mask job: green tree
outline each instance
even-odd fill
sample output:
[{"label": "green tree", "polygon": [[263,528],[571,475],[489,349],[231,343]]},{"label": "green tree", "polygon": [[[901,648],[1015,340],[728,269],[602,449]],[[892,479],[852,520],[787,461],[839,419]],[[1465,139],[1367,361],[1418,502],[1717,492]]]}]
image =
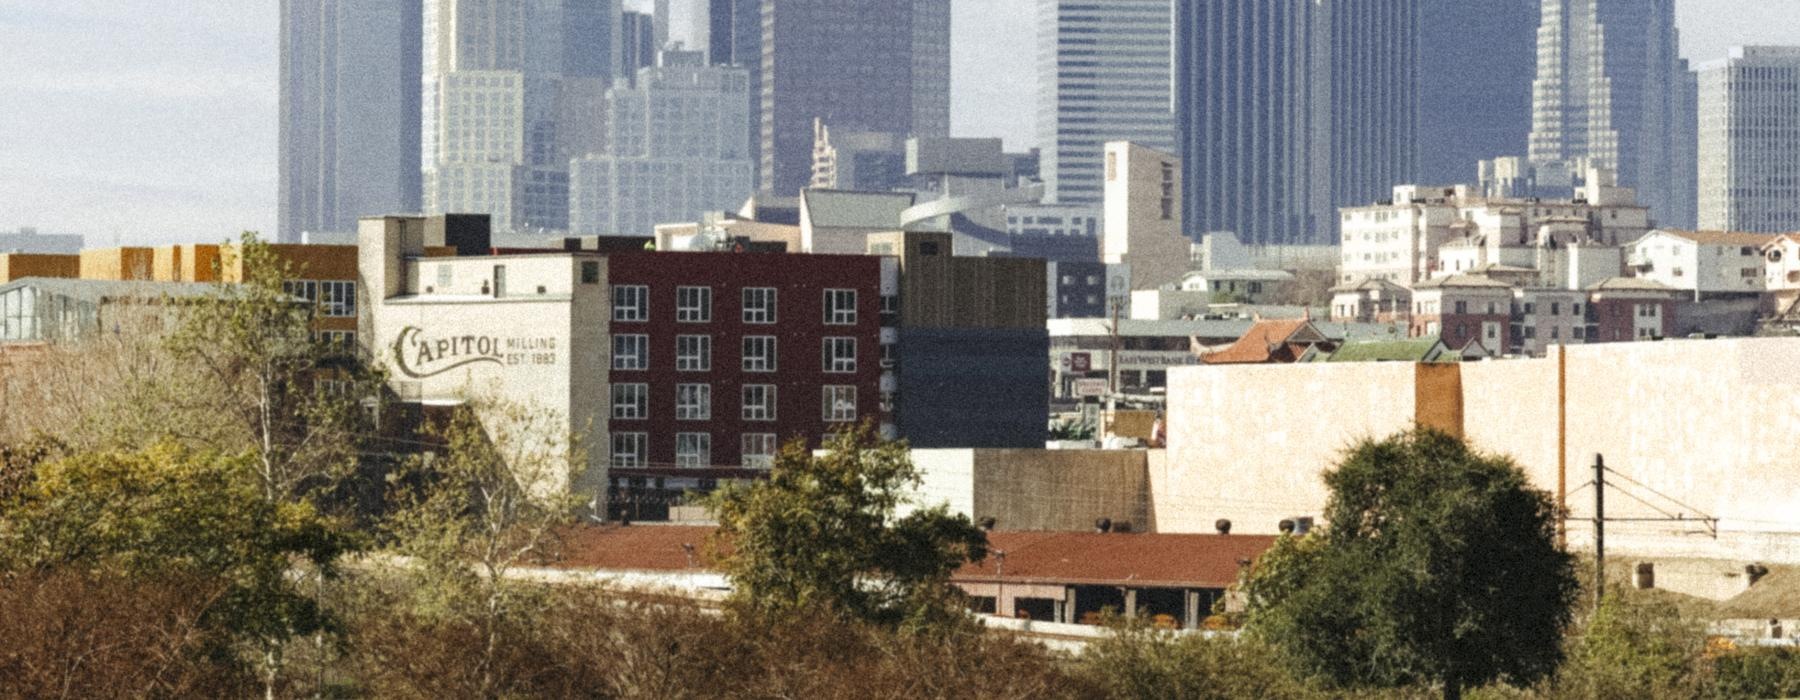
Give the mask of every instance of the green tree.
[{"label": "green tree", "polygon": [[720,523],[713,543],[732,582],[739,608],[758,616],[782,617],[825,613],[889,624],[932,626],[961,618],[958,594],[949,583],[950,574],[964,563],[986,558],[987,536],[964,515],[952,515],[943,507],[916,511],[896,519],[905,491],[921,482],[904,443],[880,440],[868,424],[832,435],[816,457],[800,439],[783,446],[767,479],[717,489],[706,502]]},{"label": "green tree", "polygon": [[1609,591],[1588,619],[1571,649],[1571,657],[1556,680],[1557,689],[1567,696],[1605,700],[1686,698],[1699,696],[1703,683],[1702,653],[1705,647],[1704,625],[1698,619],[1684,613],[1668,594],[1655,591],[1636,591],[1619,588]]},{"label": "green tree", "polygon": [[1526,686],[1554,672],[1562,658],[1560,642],[1578,589],[1571,556],[1555,544],[1555,508],[1548,494],[1530,487],[1523,472],[1507,458],[1473,452],[1462,440],[1434,430],[1419,429],[1376,441],[1366,440],[1352,447],[1338,467],[1323,476],[1331,492],[1323,533],[1306,536],[1315,543],[1283,545],[1261,560],[1249,580],[1247,630],[1281,650],[1301,673],[1339,687],[1392,687],[1424,683],[1439,685],[1447,698],[1460,697],[1462,690],[1495,682]]},{"label": "green tree", "polygon": [[415,605],[426,618],[468,625],[478,632],[479,651],[473,676],[482,696],[491,696],[505,686],[503,638],[539,611],[533,588],[515,579],[512,573],[520,566],[551,558],[558,530],[572,523],[579,500],[569,488],[585,453],[567,434],[558,412],[505,402],[476,400],[427,425],[425,434],[440,446],[412,460],[396,478],[396,510],[387,523],[397,552],[412,558],[411,574]]},{"label": "green tree", "polygon": [[293,283],[301,272],[248,231],[235,246],[224,246],[225,270],[241,270],[241,276],[222,274],[212,293],[173,302],[178,311],[174,329],[165,340],[173,358],[196,369],[207,385],[171,396],[175,402],[204,407],[216,415],[214,430],[204,431],[220,450],[250,449],[255,457],[255,472],[267,500],[295,500],[329,488],[355,466],[360,436],[369,432],[358,403],[374,394],[380,380],[349,359],[347,349],[332,346],[315,331],[316,302],[305,298]]},{"label": "green tree", "polygon": [[[9,536],[0,543],[0,563],[17,575],[71,571],[102,578],[158,582],[177,579],[220,582],[223,587],[201,621],[210,629],[222,631],[263,657],[294,636],[316,632],[327,623],[325,615],[289,574],[300,561],[329,576],[347,541],[308,504],[271,502],[262,498],[252,474],[252,460],[194,451],[168,441],[134,452],[93,452],[39,464],[32,480],[0,512],[0,530]],[[274,668],[264,665],[265,679],[272,687]]]}]

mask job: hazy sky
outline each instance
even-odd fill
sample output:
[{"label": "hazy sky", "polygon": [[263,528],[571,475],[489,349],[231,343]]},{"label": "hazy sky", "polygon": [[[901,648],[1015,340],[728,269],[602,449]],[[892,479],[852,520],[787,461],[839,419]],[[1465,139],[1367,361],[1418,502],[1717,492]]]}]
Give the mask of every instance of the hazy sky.
[{"label": "hazy sky", "polygon": [[[0,232],[31,224],[45,231],[85,233],[93,245],[221,240],[244,228],[273,232],[276,215],[277,0],[0,0]],[[1013,149],[1033,146],[1034,0],[954,0],[953,129],[958,135],[1001,135]],[[1800,0],[1678,0],[1684,55],[1700,61],[1720,57],[1730,44],[1800,42]]]}]

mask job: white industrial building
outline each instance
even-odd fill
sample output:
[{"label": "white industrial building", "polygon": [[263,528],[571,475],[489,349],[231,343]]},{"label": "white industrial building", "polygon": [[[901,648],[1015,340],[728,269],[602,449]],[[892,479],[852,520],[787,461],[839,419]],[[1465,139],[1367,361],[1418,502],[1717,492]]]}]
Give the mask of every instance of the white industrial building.
[{"label": "white industrial building", "polygon": [[1800,47],[1733,47],[1726,59],[1702,65],[1699,71],[1699,228],[1713,230],[1775,233],[1800,230]]}]

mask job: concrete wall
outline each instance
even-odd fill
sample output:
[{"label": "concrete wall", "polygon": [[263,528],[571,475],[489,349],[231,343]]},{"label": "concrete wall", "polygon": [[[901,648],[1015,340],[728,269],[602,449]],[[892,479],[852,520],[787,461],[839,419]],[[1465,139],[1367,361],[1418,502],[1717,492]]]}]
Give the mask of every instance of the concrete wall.
[{"label": "concrete wall", "polygon": [[[1716,540],[1700,522],[1608,524],[1609,553],[1800,563],[1800,379],[1800,338],[1606,343],[1567,348],[1567,448],[1565,453],[1571,545],[1590,546],[1592,455],[1603,454],[1609,467],[1608,514],[1614,517],[1660,517],[1660,512],[1719,517]],[[1170,462],[1164,474],[1152,469],[1152,501],[1160,531],[1209,532],[1216,517],[1232,517],[1241,533],[1272,533],[1280,516],[1320,512],[1327,495],[1318,477],[1356,437],[1385,435],[1404,429],[1414,421],[1445,421],[1453,403],[1460,403],[1464,435],[1478,448],[1513,457],[1539,487],[1554,493],[1558,486],[1558,357],[1554,348],[1547,359],[1461,363],[1454,387],[1446,377],[1415,376],[1412,365],[1370,364],[1186,368],[1170,371]]]},{"label": "concrete wall", "polygon": [[1153,470],[1152,508],[1159,532],[1212,532],[1217,518],[1232,519],[1235,533],[1274,534],[1281,519],[1297,515],[1318,515],[1328,494],[1318,476],[1348,447],[1361,438],[1384,436],[1410,427],[1416,418],[1414,365],[1401,363],[1312,363],[1289,365],[1171,367],[1168,392],[1168,463],[1163,470]]},{"label": "concrete wall", "polygon": [[1148,458],[1156,451],[1128,450],[956,449],[913,449],[912,456],[925,481],[915,493],[915,506],[926,507],[946,503],[952,511],[967,514],[976,519],[994,517],[997,530],[1088,530],[1098,518],[1107,517],[1117,524],[1128,523],[1134,531],[1154,530],[1149,504]]}]

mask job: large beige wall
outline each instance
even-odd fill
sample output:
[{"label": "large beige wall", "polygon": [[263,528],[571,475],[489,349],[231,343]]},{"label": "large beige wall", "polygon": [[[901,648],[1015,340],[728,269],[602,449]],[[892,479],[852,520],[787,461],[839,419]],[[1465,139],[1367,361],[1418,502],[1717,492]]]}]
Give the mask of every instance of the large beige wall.
[{"label": "large beige wall", "polygon": [[1168,394],[1170,426],[1166,467],[1152,470],[1152,505],[1159,532],[1212,532],[1217,518],[1230,518],[1237,533],[1273,534],[1282,518],[1320,513],[1327,494],[1318,476],[1358,439],[1383,436],[1410,427],[1415,417],[1414,365],[1401,363],[1338,363],[1324,364],[1183,367],[1170,369]]},{"label": "large beige wall", "polygon": [[[1800,339],[1773,338],[1612,344],[1570,347],[1568,358],[1568,476],[1570,511],[1579,519],[1593,516],[1593,490],[1576,488],[1591,479],[1593,454],[1603,454],[1609,467],[1643,486],[1616,479],[1607,494],[1608,515],[1635,517],[1660,515],[1631,498],[1642,497],[1666,512],[1693,514],[1696,510],[1720,519],[1718,539],[1694,533],[1696,525],[1652,523],[1609,523],[1609,551],[1800,562]],[[1555,488],[1555,365],[1552,359],[1518,363],[1493,363],[1493,371],[1464,377],[1467,395],[1501,394],[1516,386],[1529,387],[1517,401],[1498,402],[1479,413],[1470,410],[1471,436],[1480,447],[1513,454],[1545,489]],[[1572,544],[1588,545],[1592,527],[1578,520],[1569,527]],[[1535,419],[1515,415],[1528,405],[1541,406]],[[1476,433],[1477,420],[1490,424]],[[1684,502],[1685,508],[1655,494]]]},{"label": "large beige wall", "polygon": [[[1610,553],[1800,563],[1800,339],[1734,339],[1602,344],[1569,348],[1567,362],[1567,474],[1570,544],[1591,547],[1592,457],[1599,452],[1622,477],[1611,477],[1607,512],[1614,517],[1660,516],[1636,496],[1667,512],[1720,518],[1716,540],[1697,523],[1611,523],[1607,534]],[[1232,518],[1238,532],[1271,533],[1282,516],[1319,513],[1327,495],[1318,476],[1357,437],[1386,435],[1410,426],[1419,400],[1413,365],[1383,363],[1185,368],[1170,371],[1169,464],[1151,469],[1152,504],[1160,531],[1207,532],[1216,518]],[[1464,435],[1478,448],[1517,459],[1537,486],[1554,493],[1558,484],[1558,367],[1555,352],[1547,359],[1475,362],[1459,364]]]}]

